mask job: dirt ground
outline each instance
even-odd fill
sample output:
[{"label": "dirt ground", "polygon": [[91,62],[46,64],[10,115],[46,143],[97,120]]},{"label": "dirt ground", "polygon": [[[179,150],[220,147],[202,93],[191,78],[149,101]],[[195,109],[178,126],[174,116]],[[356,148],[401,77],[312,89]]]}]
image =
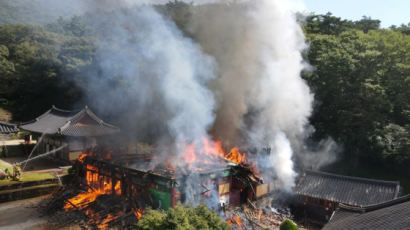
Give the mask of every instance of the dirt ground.
[{"label": "dirt ground", "polygon": [[[0,204],[0,230],[29,230],[48,230],[55,229],[52,225],[48,224],[47,217],[42,217],[37,208],[38,204],[44,199],[49,196],[41,196],[41,197],[9,202]],[[81,228],[74,226],[68,226],[62,229],[71,230],[76,230]]]}]

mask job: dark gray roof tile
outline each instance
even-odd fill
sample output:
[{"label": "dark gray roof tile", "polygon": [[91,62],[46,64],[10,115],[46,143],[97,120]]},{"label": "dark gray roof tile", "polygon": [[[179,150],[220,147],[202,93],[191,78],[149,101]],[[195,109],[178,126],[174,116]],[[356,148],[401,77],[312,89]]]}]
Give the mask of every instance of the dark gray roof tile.
[{"label": "dark gray roof tile", "polygon": [[294,190],[296,194],[335,202],[347,204],[355,206],[369,205],[388,201],[397,198],[400,188],[399,182],[377,180],[362,178],[345,176],[334,174],[315,171],[306,170],[299,180]]},{"label": "dark gray roof tile", "polygon": [[324,230],[354,229],[383,229],[396,230],[410,229],[410,194],[390,201],[368,206],[356,207],[341,205],[334,213],[329,223],[324,226]]},{"label": "dark gray roof tile", "polygon": [[17,133],[19,130],[17,126],[17,125],[5,122],[0,121],[0,134],[6,134],[13,133]]},{"label": "dark gray roof tile", "polygon": [[49,134],[57,134],[67,136],[99,136],[108,135],[119,132],[119,128],[104,122],[93,113],[87,106],[83,109],[79,111],[70,111],[59,109],[53,106],[52,108],[45,113],[34,120],[29,122],[23,123],[19,128],[33,132]]}]

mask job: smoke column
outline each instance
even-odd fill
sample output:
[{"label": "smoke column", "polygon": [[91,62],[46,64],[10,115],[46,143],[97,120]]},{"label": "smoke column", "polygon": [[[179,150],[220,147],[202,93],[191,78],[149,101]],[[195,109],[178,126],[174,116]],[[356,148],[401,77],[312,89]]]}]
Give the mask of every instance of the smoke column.
[{"label": "smoke column", "polygon": [[97,70],[87,73],[87,82],[86,87],[88,99],[104,115],[110,114],[119,117],[125,132],[151,133],[150,138],[158,141],[162,138],[171,138],[173,143],[189,142],[207,135],[207,130],[213,122],[214,99],[212,93],[206,86],[210,79],[214,78],[215,63],[211,57],[202,53],[200,47],[188,38],[184,37],[172,22],[161,15],[150,6],[141,6],[111,11],[107,11],[111,6],[104,7],[100,5],[93,7],[96,11],[89,16],[87,24],[94,28],[99,41],[96,52],[98,66]]},{"label": "smoke column", "polygon": [[[98,114],[116,117],[123,132],[129,136],[133,135],[142,141],[151,141],[163,148],[165,157],[171,151],[169,146],[173,144],[175,152],[182,152],[178,143],[195,141],[207,135],[220,140],[227,147],[238,145],[259,150],[256,160],[260,163],[265,180],[278,179],[286,191],[294,186],[295,175],[293,161],[295,148],[302,153],[304,149],[304,140],[309,133],[308,118],[311,113],[313,97],[308,87],[300,75],[305,66],[301,54],[307,47],[303,33],[288,1],[271,0],[237,1],[202,1],[188,7],[187,23],[178,29],[174,22],[156,11],[153,7],[146,5],[147,1],[126,0],[117,2],[88,0],[82,3],[88,12],[85,23],[93,28],[97,38],[96,65],[84,73],[86,80],[84,87],[88,104],[94,105]],[[267,147],[271,150],[268,156],[263,155],[261,150]]]},{"label": "smoke column", "polygon": [[213,81],[211,85],[218,104],[216,120],[212,130],[214,136],[230,143],[246,143],[251,147],[259,149],[267,146],[271,147],[270,156],[266,159],[262,157],[261,162],[265,162],[266,179],[270,178],[269,172],[273,170],[275,174],[286,190],[290,190],[293,185],[296,174],[293,170],[292,153],[292,142],[299,143],[305,131],[311,109],[313,98],[308,87],[300,75],[306,65],[303,61],[301,53],[306,47],[303,33],[290,7],[284,1],[268,0],[248,1],[223,6],[215,4],[202,6],[193,14],[189,30],[199,42],[206,52],[214,56],[219,65],[218,74],[219,78]]}]

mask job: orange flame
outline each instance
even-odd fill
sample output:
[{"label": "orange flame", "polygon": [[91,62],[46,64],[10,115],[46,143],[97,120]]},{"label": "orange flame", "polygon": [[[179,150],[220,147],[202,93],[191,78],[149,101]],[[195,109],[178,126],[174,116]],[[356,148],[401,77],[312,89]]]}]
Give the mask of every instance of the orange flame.
[{"label": "orange flame", "polygon": [[[100,216],[96,215],[93,210],[87,209],[88,205],[96,200],[100,195],[107,194],[116,194],[121,195],[121,181],[117,181],[113,184],[112,178],[101,175],[97,167],[87,164],[85,165],[86,173],[85,178],[88,188],[87,192],[80,193],[73,197],[67,200],[63,208],[65,211],[77,209],[79,210],[86,209],[83,213],[90,217],[91,223],[96,223]],[[98,227],[103,229],[107,228],[109,222],[117,218],[122,214],[120,212],[114,215],[112,214],[108,214],[107,217],[98,222]],[[87,154],[84,153],[79,156],[78,161],[83,163]]]},{"label": "orange flame", "polygon": [[121,193],[121,181],[117,181],[113,187],[112,178],[102,176],[98,174],[98,170],[96,167],[86,164],[86,175],[85,177],[87,185],[89,186],[87,192],[83,193],[79,193],[77,196],[70,198],[63,208],[66,210],[71,210],[76,208],[81,209],[85,207],[90,203],[94,202],[100,195],[106,194],[110,194],[114,193],[120,195]]},{"label": "orange flame", "polygon": [[181,146],[183,149],[182,160],[189,164],[195,163],[202,164],[215,164],[215,160],[219,160],[224,159],[231,161],[238,164],[242,163],[246,163],[246,154],[240,152],[238,147],[232,148],[229,152],[225,152],[222,146],[221,141],[213,141],[204,137],[201,139],[201,143],[197,144],[194,142],[190,144],[182,143]]},{"label": "orange flame", "polygon": [[142,209],[133,209],[133,212],[135,216],[138,220],[141,218],[144,213],[144,210]]},{"label": "orange flame", "polygon": [[87,158],[87,153],[82,153],[78,158],[77,160],[81,163],[84,163],[86,156]]},{"label": "orange flame", "polygon": [[228,224],[231,226],[235,225],[234,224],[238,226],[239,227],[243,227],[243,223],[244,224],[242,219],[238,216],[234,216],[232,217],[227,219]]},{"label": "orange flame", "polygon": [[118,218],[122,214],[120,210],[119,212],[114,215],[115,214],[108,214],[106,218],[104,219],[97,225],[98,229],[105,229],[107,228],[109,223],[114,220]]}]

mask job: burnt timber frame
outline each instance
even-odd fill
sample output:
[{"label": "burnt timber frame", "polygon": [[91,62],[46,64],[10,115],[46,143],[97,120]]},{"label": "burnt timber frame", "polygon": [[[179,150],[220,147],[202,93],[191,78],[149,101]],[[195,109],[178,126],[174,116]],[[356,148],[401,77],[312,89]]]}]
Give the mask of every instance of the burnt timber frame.
[{"label": "burnt timber frame", "polygon": [[[88,156],[84,158],[84,163],[77,162],[73,167],[77,174],[76,178],[78,183],[94,189],[92,185],[87,184],[85,177],[87,171],[98,174],[99,181],[100,185],[107,179],[111,180],[111,186],[112,194],[115,194],[115,186],[118,180],[121,182],[121,195],[131,202],[133,207],[138,208],[144,208],[148,206],[154,207],[154,201],[151,196],[150,189],[160,184],[165,187],[167,193],[169,193],[171,197],[171,202],[170,207],[174,207],[177,203],[177,199],[180,198],[181,194],[178,188],[180,184],[179,182],[184,178],[184,175],[172,176],[166,176],[150,170],[143,170],[127,167],[109,162],[104,160],[99,160]],[[230,172],[229,168],[221,168],[208,171],[196,172],[199,176],[204,178],[207,177],[216,178],[218,182],[221,174]],[[87,167],[88,164],[94,167]],[[227,177],[230,183],[231,178]]]}]

